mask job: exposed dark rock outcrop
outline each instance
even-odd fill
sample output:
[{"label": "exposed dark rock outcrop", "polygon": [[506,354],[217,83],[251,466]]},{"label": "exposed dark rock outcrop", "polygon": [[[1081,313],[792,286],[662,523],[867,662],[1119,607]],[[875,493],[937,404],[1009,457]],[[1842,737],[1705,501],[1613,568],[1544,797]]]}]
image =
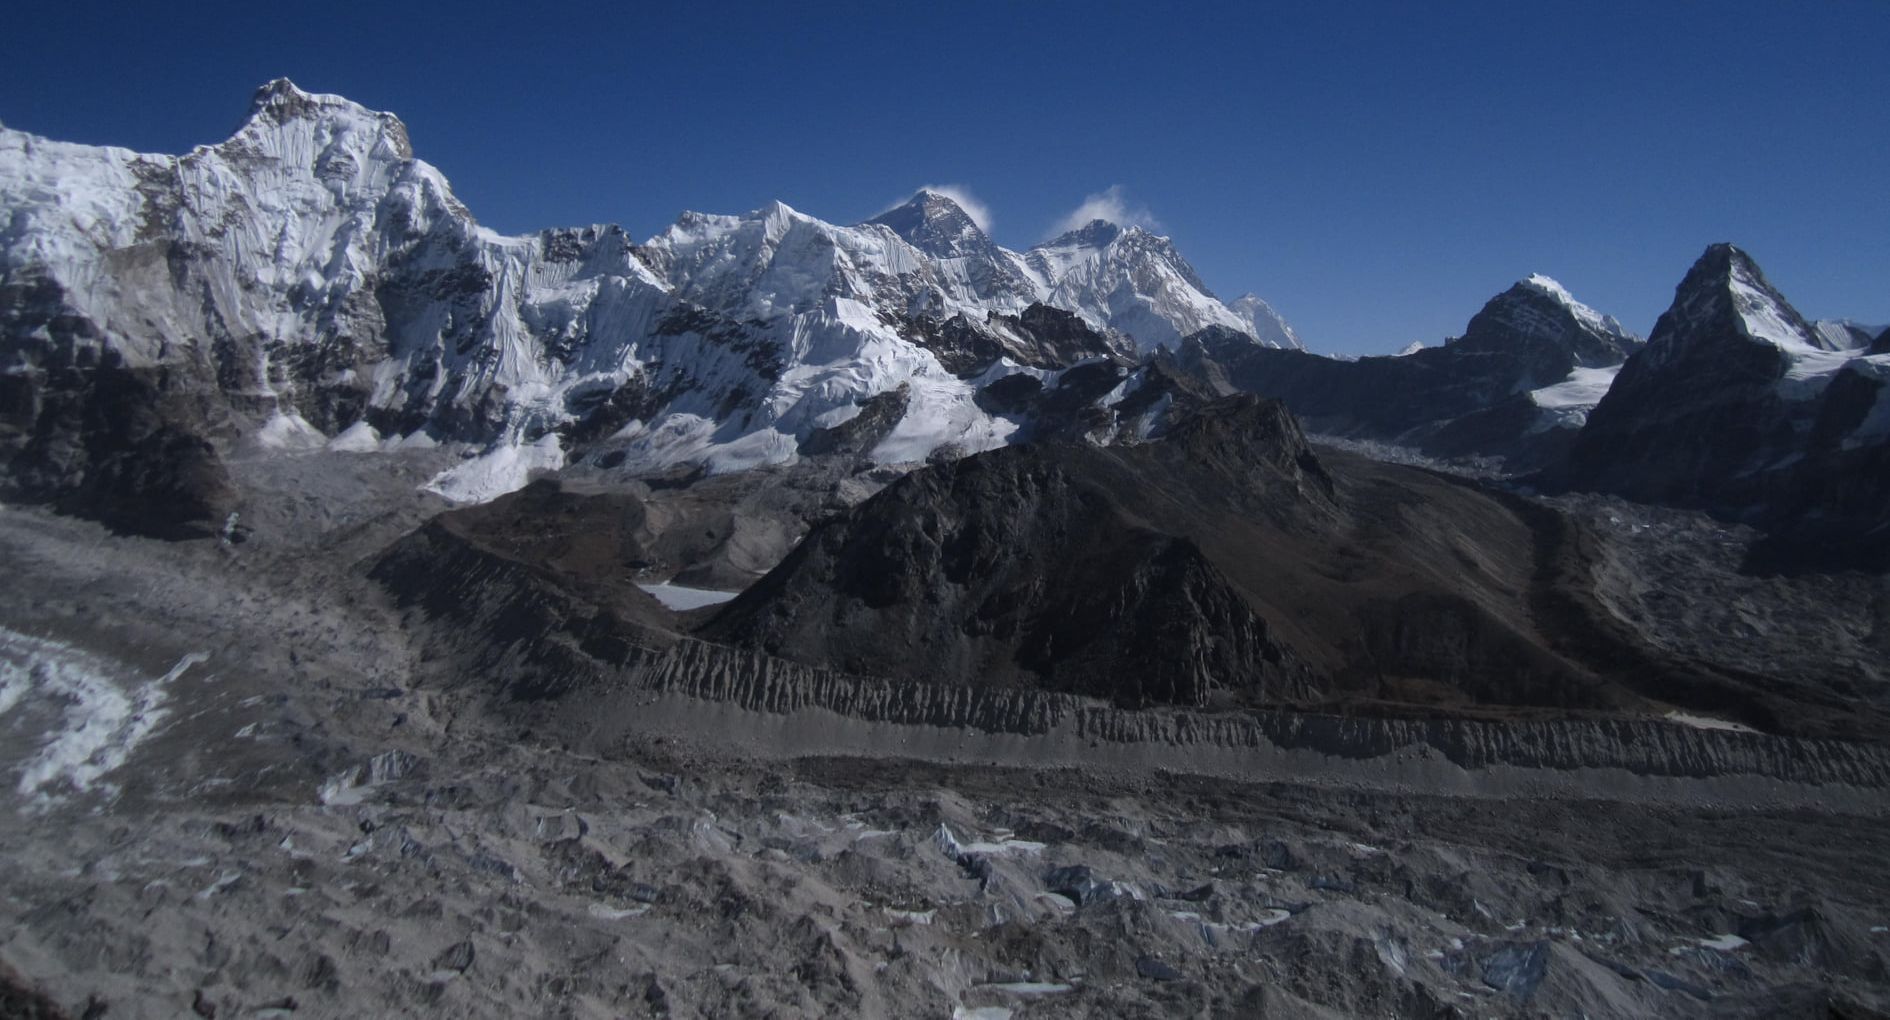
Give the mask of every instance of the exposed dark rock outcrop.
[{"label": "exposed dark rock outcrop", "polygon": [[[926,659],[926,672],[970,682],[1022,682],[1140,702],[1203,704],[1214,687],[1237,684],[1268,700],[1304,697],[1303,672],[1192,540],[1138,523],[1076,463],[1040,448],[1003,451],[933,468],[901,481],[847,523],[820,529],[713,631],[744,636],[770,651],[859,672],[897,675],[917,655]],[[1203,426],[1197,444],[1210,449],[1234,425]]]},{"label": "exposed dark rock outcrop", "polygon": [[1573,444],[1565,470],[1553,476],[1561,484],[1616,493],[1635,500],[1701,509],[1757,524],[1773,533],[1772,545],[1757,558],[1769,567],[1890,565],[1890,454],[1883,402],[1890,368],[1857,353],[1834,350],[1828,338],[1812,328],[1768,282],[1750,256],[1729,244],[1711,246],[1685,277],[1644,350],[1630,359]]},{"label": "exposed dark rock outcrop", "polygon": [[181,372],[128,367],[115,352],[90,346],[57,344],[29,351],[23,346],[13,350],[18,361],[0,385],[0,493],[9,499],[50,504],[65,512],[96,519],[119,532],[171,539],[204,537],[221,533],[238,496],[216,448],[203,433],[206,414]]},{"label": "exposed dark rock outcrop", "polygon": [[800,443],[799,451],[806,456],[831,455],[857,456],[865,454],[890,434],[908,410],[910,390],[908,385],[902,384],[896,388],[870,397],[860,403],[860,411],[846,422],[827,428],[816,429]]},{"label": "exposed dark rock outcrop", "polygon": [[1579,420],[1550,414],[1531,400],[1528,392],[1564,382],[1577,368],[1594,369],[1620,364],[1637,346],[1635,339],[1614,323],[1575,303],[1554,282],[1532,277],[1490,300],[1469,324],[1462,338],[1406,355],[1343,361],[1300,352],[1256,347],[1232,331],[1211,328],[1184,340],[1177,361],[1210,384],[1217,378],[1240,390],[1281,399],[1316,432],[1412,445],[1440,457],[1494,456],[1511,459],[1519,469],[1551,462]]},{"label": "exposed dark rock outcrop", "polygon": [[1104,448],[1084,443],[1050,443],[998,451],[914,473],[851,512],[818,528],[789,558],[705,626],[704,636],[847,672],[1065,690],[1129,702],[1396,705],[1412,709],[1528,706],[1601,711],[1621,709],[1644,697],[1678,697],[1772,724],[1746,682],[1664,657],[1604,620],[1607,612],[1582,593],[1586,578],[1574,526],[1553,511],[1491,496],[1431,474],[1335,455],[1346,470],[1330,471],[1280,404],[1239,396],[1182,416],[1160,441]]},{"label": "exposed dark rock outcrop", "polygon": [[907,319],[902,331],[907,338],[931,352],[947,370],[967,379],[987,372],[1001,357],[1030,368],[1049,370],[1062,369],[1090,359],[1106,359],[1125,364],[1134,362],[1134,348],[1121,336],[1097,331],[1076,314],[1034,302],[1016,315],[992,311],[980,322],[962,313],[946,319],[922,316]]}]

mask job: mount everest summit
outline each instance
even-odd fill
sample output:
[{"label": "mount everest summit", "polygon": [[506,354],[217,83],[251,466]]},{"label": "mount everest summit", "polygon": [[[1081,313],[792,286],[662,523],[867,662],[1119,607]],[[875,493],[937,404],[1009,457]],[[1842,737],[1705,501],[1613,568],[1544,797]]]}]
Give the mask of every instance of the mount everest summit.
[{"label": "mount everest summit", "polygon": [[[1257,298],[1224,305],[1164,238],[1100,221],[1022,254],[999,247],[947,196],[928,191],[864,224],[836,227],[778,203],[739,217],[688,213],[642,245],[613,225],[505,237],[479,226],[436,169],[416,157],[398,118],[277,80],[261,89],[233,137],[175,158],[71,144],[0,129],[0,203],[9,213],[0,244],[8,350],[4,406],[17,489],[32,497],[126,483],[112,450],[149,439],[144,425],[105,421],[97,380],[128,388],[172,432],[161,442],[195,452],[205,440],[355,449],[446,440],[481,444],[487,452],[437,477],[431,487],[454,500],[480,500],[521,485],[529,472],[591,452],[630,472],[700,465],[713,473],[794,461],[808,438],[844,424],[877,396],[903,405],[869,449],[877,462],[916,462],[943,448],[963,454],[1006,444],[1025,423],[987,409],[978,392],[1012,374],[1051,384],[1073,359],[1109,355],[1122,362],[1210,325],[1248,332],[1254,344],[1297,344],[1291,329]],[[1075,349],[1042,344],[1022,325],[1037,307],[1070,312],[1093,336]]]}]

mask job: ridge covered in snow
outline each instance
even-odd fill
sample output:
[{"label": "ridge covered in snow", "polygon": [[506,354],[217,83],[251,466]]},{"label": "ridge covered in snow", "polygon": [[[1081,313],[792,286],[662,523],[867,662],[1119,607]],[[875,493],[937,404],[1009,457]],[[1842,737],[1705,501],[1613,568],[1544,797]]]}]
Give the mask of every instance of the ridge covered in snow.
[{"label": "ridge covered in snow", "polygon": [[1242,316],[1213,297],[1165,238],[1100,223],[1022,254],[998,246],[950,196],[931,189],[863,224],[839,227],[777,203],[741,216],[686,213],[642,245],[607,224],[508,237],[480,227],[437,169],[416,158],[399,118],[279,80],[262,87],[233,136],[178,157],[63,143],[0,127],[0,269],[16,280],[8,371],[37,393],[57,384],[55,366],[102,357],[133,370],[174,366],[215,411],[191,428],[206,434],[248,433],[262,448],[370,450],[432,440],[480,443],[485,450],[430,484],[453,499],[487,499],[585,450],[628,472],[695,463],[715,472],[795,460],[808,437],[851,418],[868,400],[898,391],[904,409],[870,454],[882,463],[919,460],[942,448],[971,453],[1008,442],[1021,422],[978,405],[977,390],[1024,367],[1008,356],[948,369],[931,345],[941,323],[989,338],[981,349],[1019,350],[1012,321],[1037,303],[1064,309],[1146,351],[1211,323],[1251,332],[1259,321],[1292,340],[1284,322]]},{"label": "ridge covered in snow", "polygon": [[1549,296],[1567,308],[1576,319],[1593,332],[1629,343],[1638,343],[1640,338],[1626,329],[1612,315],[1603,315],[1587,305],[1575,299],[1569,291],[1553,278],[1537,273],[1522,281],[1522,285]]}]

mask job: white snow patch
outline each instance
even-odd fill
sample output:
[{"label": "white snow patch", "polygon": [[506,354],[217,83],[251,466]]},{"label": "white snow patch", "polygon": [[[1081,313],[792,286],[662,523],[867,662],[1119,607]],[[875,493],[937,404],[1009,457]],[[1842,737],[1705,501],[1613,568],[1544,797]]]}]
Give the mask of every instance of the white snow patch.
[{"label": "white snow patch", "polygon": [[1746,272],[1743,265],[1736,260],[1728,281],[1735,309],[1748,335],[1754,339],[1775,345],[1791,354],[1826,353],[1799,329],[1786,319],[1783,311]]},{"label": "white snow patch", "polygon": [[614,921],[641,916],[647,913],[650,907],[643,905],[623,909],[613,908],[601,903],[590,903],[587,910],[590,916],[607,921]]},{"label": "white snow patch", "polygon": [[1561,382],[1531,391],[1529,395],[1532,402],[1549,413],[1547,417],[1551,428],[1579,428],[1585,423],[1587,416],[1606,394],[1620,370],[1620,365],[1592,368],[1577,367]]},{"label": "white snow patch", "polygon": [[1724,951],[1736,950],[1749,944],[1745,938],[1732,934],[1722,934],[1709,938],[1698,939],[1699,944],[1706,948]]},{"label": "white snow patch", "polygon": [[456,503],[483,503],[525,487],[534,471],[555,471],[564,466],[564,453],[556,433],[548,433],[537,442],[529,444],[502,444],[443,472],[422,487]]},{"label": "white snow patch", "polygon": [[327,449],[334,452],[367,453],[376,452],[383,448],[380,434],[364,420],[355,423],[327,442]]},{"label": "white snow patch", "polygon": [[275,450],[306,450],[319,449],[327,443],[327,438],[317,429],[297,414],[292,411],[287,413],[278,412],[272,416],[256,434],[257,441],[265,448]]},{"label": "white snow patch", "polygon": [[1546,409],[1577,408],[1593,408],[1609,389],[1621,366],[1616,365],[1594,368],[1575,368],[1566,379],[1559,383],[1531,391],[1530,396],[1537,405]]},{"label": "white snow patch", "polygon": [[1046,848],[1044,843],[1012,839],[1007,835],[987,841],[960,842],[947,825],[941,823],[934,834],[934,841],[943,852],[955,859],[970,855],[990,855],[1035,854]]},{"label": "white snow patch", "polygon": [[440,444],[438,440],[423,429],[401,437],[389,438],[383,441],[382,448],[389,452],[404,450],[421,450],[437,448]]},{"label": "white snow patch", "polygon": [[1756,733],[1755,728],[1736,722],[1674,710],[1669,712],[1663,717],[1666,721],[1684,725],[1699,729],[1749,733]]},{"label": "white snow patch", "polygon": [[741,593],[697,588],[665,583],[652,584],[638,584],[642,589],[654,597],[667,608],[677,611],[686,611],[724,603],[733,599]]},{"label": "white snow patch", "polygon": [[100,782],[104,776],[125,764],[136,747],[154,731],[165,715],[170,686],[190,667],[207,660],[206,653],[188,653],[161,677],[140,682],[123,667],[65,644],[0,628],[0,716],[28,706],[56,709],[60,717],[47,732],[51,735],[24,760],[15,789],[35,807],[47,808],[63,801],[69,793],[85,793],[97,787],[110,796],[116,789]]}]

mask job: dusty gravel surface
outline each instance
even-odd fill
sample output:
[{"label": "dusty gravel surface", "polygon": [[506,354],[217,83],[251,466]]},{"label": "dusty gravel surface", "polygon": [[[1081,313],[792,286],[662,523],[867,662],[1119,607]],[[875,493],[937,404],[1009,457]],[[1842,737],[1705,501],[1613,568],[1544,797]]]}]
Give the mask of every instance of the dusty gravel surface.
[{"label": "dusty gravel surface", "polygon": [[963,1016],[1790,1016],[1890,1008],[1890,811],[1744,810],[1581,797],[1513,800],[1231,781],[1159,770],[952,766],[889,758],[758,756],[712,732],[643,735],[594,758],[489,712],[466,684],[447,685],[360,564],[433,510],[402,471],[314,459],[247,484],[307,496],[253,509],[251,541],[234,547],[112,538],[96,526],[23,509],[0,509],[1,593],[0,814],[0,1000],[13,1010],[33,987],[70,1016]]}]

